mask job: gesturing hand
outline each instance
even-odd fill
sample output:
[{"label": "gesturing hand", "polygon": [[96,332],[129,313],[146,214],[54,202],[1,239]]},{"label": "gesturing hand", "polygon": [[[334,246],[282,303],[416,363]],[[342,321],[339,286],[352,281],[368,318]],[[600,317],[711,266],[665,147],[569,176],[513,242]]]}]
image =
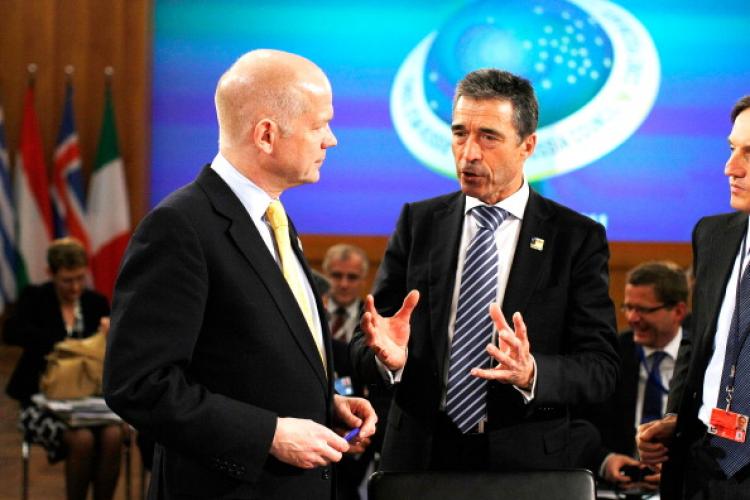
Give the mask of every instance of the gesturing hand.
[{"label": "gesturing hand", "polygon": [[342,457],[342,453],[348,451],[349,445],[344,439],[326,427],[311,420],[291,418],[278,418],[277,425],[270,451],[271,455],[285,463],[305,469],[309,469],[340,461]]},{"label": "gesturing hand", "polygon": [[496,367],[485,369],[473,368],[471,374],[480,378],[497,381],[502,383],[511,384],[521,389],[527,390],[531,388],[534,374],[534,364],[529,345],[526,326],[519,311],[513,314],[514,331],[507,323],[498,304],[492,303],[489,309],[489,313],[498,332],[498,343],[499,347],[488,343],[486,350],[498,363]]},{"label": "gesturing hand", "polygon": [[405,298],[402,306],[397,313],[390,317],[383,317],[376,311],[373,295],[368,295],[365,302],[365,311],[361,320],[361,327],[365,337],[365,343],[373,350],[375,354],[388,369],[394,371],[403,367],[406,361],[406,347],[408,343],[410,332],[410,317],[419,300],[419,294],[418,290],[412,290]]}]

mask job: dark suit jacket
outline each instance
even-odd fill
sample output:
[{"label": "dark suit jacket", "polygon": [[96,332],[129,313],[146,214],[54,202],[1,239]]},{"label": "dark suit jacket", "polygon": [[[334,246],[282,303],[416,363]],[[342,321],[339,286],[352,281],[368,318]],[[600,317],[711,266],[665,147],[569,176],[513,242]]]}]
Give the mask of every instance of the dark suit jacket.
[{"label": "dark suit jacket", "polygon": [[[22,292],[15,308],[4,324],[3,333],[5,341],[9,344],[23,346],[23,352],[11,376],[6,390],[9,396],[20,401],[24,406],[29,404],[31,396],[39,391],[39,381],[46,367],[46,356],[52,351],[54,344],[65,339],[67,335],[58,298],[52,282],[48,282],[42,285],[28,285]],[[83,337],[88,337],[98,330],[101,317],[109,315],[109,305],[105,296],[90,290],[85,290],[80,299],[84,325]]]},{"label": "dark suit jacket", "polygon": [[668,401],[667,411],[678,415],[675,439],[670,447],[669,460],[664,466],[661,484],[661,497],[666,500],[682,498],[685,460],[690,445],[704,434],[697,417],[703,398],[702,392],[705,372],[713,352],[714,338],[719,314],[733,266],[747,227],[748,215],[740,212],[701,218],[693,232],[693,247],[695,282],[693,293],[693,329],[691,335],[682,341]]},{"label": "dark suit jacket", "polygon": [[639,377],[640,361],[633,338],[633,332],[629,330],[618,335],[618,352],[620,356],[620,377],[614,394],[606,404],[600,406],[594,410],[592,419],[602,436],[602,446],[599,450],[592,465],[596,471],[606,456],[611,452],[632,456],[635,448],[635,417]]},{"label": "dark suit jacket", "polygon": [[[332,384],[325,372],[332,373],[329,335],[321,304],[317,303],[324,334],[328,365],[324,367],[304,318],[286,281],[242,204],[219,176],[207,165],[194,182],[169,196],[141,222],[130,243],[116,284],[112,322],[104,375],[106,402],[130,424],[149,433],[157,441],[150,497],[169,498],[252,498],[275,499],[301,498],[330,499],[331,483],[328,469],[303,470],[281,463],[268,454],[279,416],[310,419],[324,425],[331,424]],[[295,228],[290,227],[291,242],[311,283],[312,277],[299,248]]]},{"label": "dark suit jacket", "polygon": [[[489,434],[491,462],[495,468],[538,468],[567,466],[573,461],[567,405],[605,400],[615,388],[618,362],[615,347],[615,318],[608,292],[608,249],[604,229],[593,221],[532,192],[527,206],[502,308],[509,322],[513,312],[521,311],[527,326],[531,349],[537,364],[537,386],[534,400],[527,405],[518,391],[512,386],[490,383],[488,397],[488,426],[495,430]],[[412,315],[408,357],[401,382],[396,387],[383,449],[382,469],[387,470],[428,469],[432,447],[433,431],[443,392],[449,346],[447,332],[464,214],[465,196],[459,192],[404,206],[375,282],[375,302],[381,314],[389,316],[397,311],[409,289],[419,289],[420,301]],[[356,370],[368,380],[381,380],[372,351],[364,344],[362,333],[358,332],[352,342],[352,359]],[[545,240],[542,252],[529,247],[532,237]]]}]

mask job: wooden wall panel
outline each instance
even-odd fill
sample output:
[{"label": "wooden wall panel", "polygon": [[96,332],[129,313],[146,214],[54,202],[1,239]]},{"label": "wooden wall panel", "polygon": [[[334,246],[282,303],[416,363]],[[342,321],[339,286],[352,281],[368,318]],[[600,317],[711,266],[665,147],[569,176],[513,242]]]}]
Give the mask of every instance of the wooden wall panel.
[{"label": "wooden wall panel", "polygon": [[35,90],[36,103],[46,160],[49,168],[61,118],[64,97],[65,67],[73,64],[74,108],[82,154],[83,166],[87,180],[94,161],[102,117],[105,82],[104,68],[111,65],[115,70],[112,86],[119,141],[127,175],[133,221],[139,220],[146,211],[148,200],[148,172],[150,129],[150,95],[152,2],[148,0],[0,0],[0,102],[4,108],[7,145],[13,159],[17,150],[21,123],[23,97],[28,79],[27,64],[37,63]]},{"label": "wooden wall panel", "polygon": [[[618,330],[624,329],[627,325],[623,314],[618,310],[623,299],[627,271],[639,263],[651,260],[670,260],[687,269],[691,265],[692,259],[691,248],[689,244],[676,243],[654,243],[610,242],[610,294],[617,309]],[[348,243],[360,246],[366,251],[371,262],[366,288],[369,291],[379,264],[382,259],[387,243],[387,237],[317,235],[307,235],[302,237],[305,253],[312,266],[320,270],[323,257],[327,248],[336,243]]]}]

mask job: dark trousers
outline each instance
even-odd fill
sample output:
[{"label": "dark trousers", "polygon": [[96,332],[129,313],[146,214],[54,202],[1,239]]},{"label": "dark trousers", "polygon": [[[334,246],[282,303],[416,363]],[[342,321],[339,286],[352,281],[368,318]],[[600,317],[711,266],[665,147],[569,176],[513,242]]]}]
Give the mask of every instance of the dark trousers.
[{"label": "dark trousers", "polygon": [[709,436],[705,433],[703,437],[694,442],[690,448],[686,462],[683,499],[688,500],[750,500],[750,466],[746,466],[731,478],[727,478],[716,459],[723,451],[711,445]]},{"label": "dark trousers", "polygon": [[476,471],[489,470],[489,451],[487,434],[464,434],[460,432],[451,419],[443,413],[439,413],[437,419],[433,442],[430,469],[448,471]]}]

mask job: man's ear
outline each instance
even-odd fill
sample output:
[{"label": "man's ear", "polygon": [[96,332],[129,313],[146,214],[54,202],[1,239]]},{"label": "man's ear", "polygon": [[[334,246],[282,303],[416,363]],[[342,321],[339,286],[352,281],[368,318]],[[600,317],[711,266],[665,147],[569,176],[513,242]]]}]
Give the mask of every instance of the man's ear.
[{"label": "man's ear", "polygon": [[276,141],[280,134],[278,125],[273,121],[269,119],[264,119],[259,121],[253,129],[253,142],[257,148],[267,154],[272,154]]},{"label": "man's ear", "polygon": [[522,148],[525,159],[526,158],[530,157],[534,152],[537,141],[537,135],[535,132],[526,137],[523,141]]},{"label": "man's ear", "polygon": [[674,310],[676,314],[676,318],[679,323],[681,323],[687,315],[688,311],[686,302],[679,302],[674,306]]}]

